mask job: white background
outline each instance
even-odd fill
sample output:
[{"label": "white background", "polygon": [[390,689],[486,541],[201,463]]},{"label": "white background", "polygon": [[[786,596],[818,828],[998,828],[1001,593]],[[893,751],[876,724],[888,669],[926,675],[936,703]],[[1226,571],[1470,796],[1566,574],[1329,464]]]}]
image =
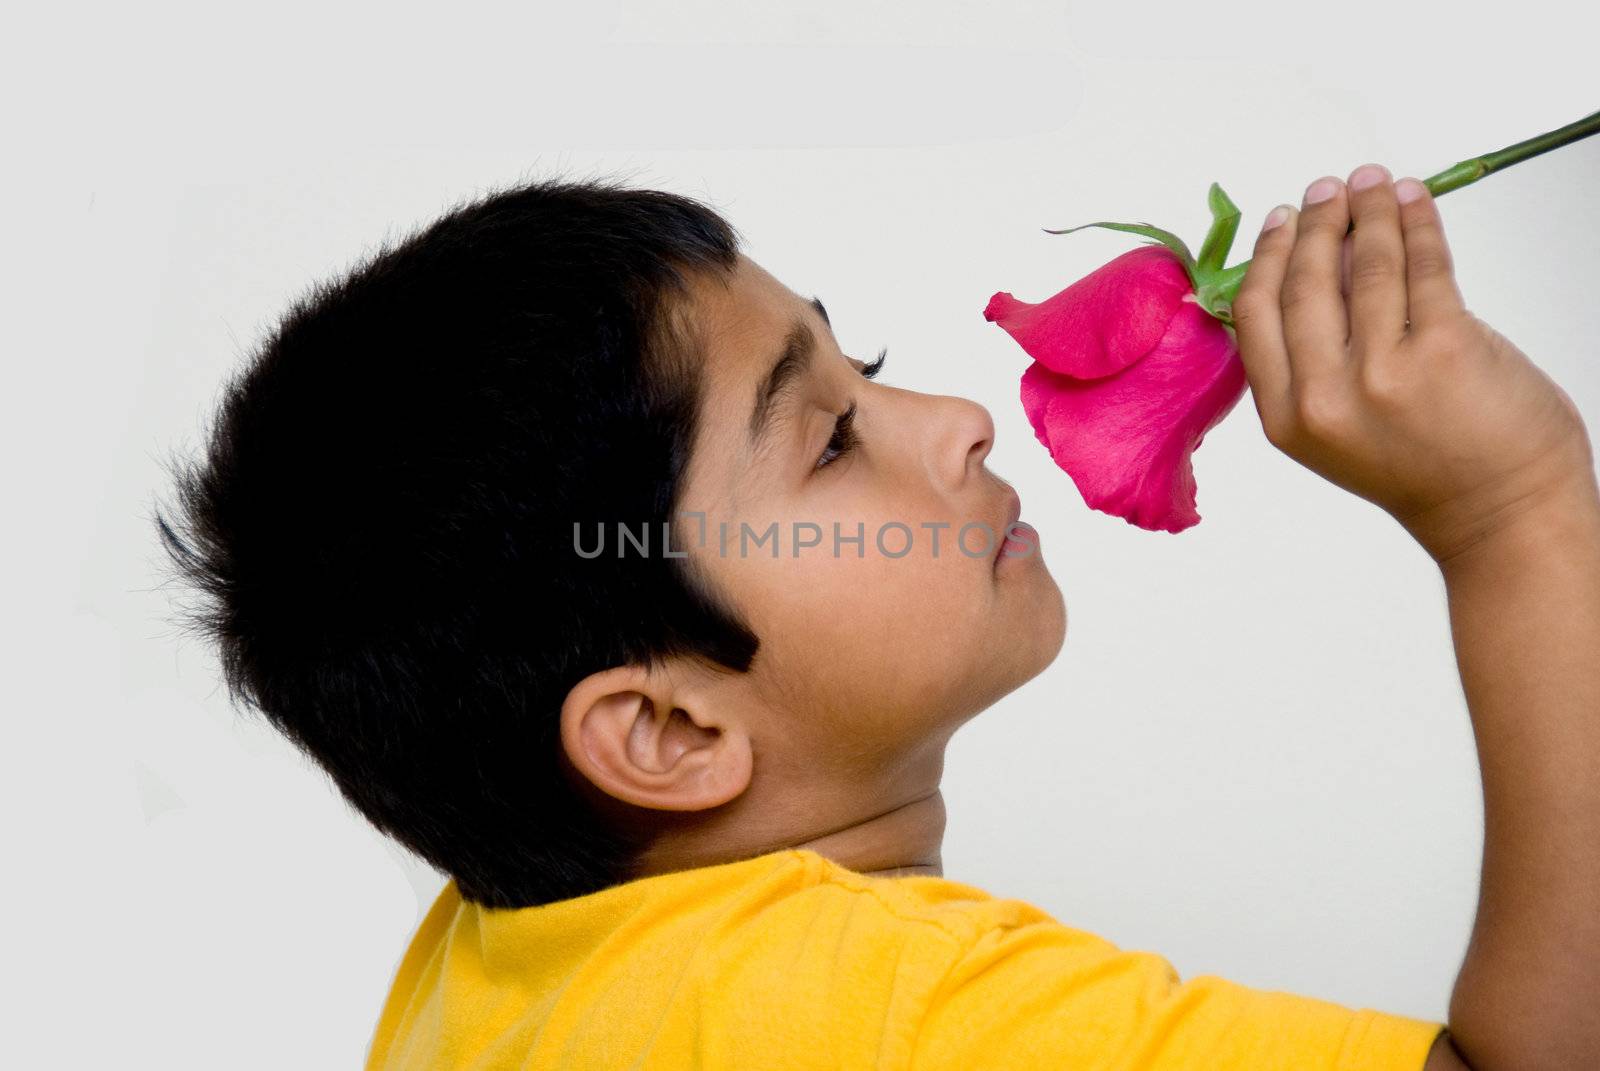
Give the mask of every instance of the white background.
[{"label": "white background", "polygon": [[[211,652],[174,632],[150,515],[167,453],[196,446],[220,387],[290,298],[371,248],[490,186],[551,171],[610,173],[707,200],[747,235],[750,255],[799,292],[824,297],[846,350],[866,357],[890,346],[889,383],[979,399],[1000,429],[990,465],[1017,485],[1069,604],[1068,644],[1049,671],[957,733],[947,764],[946,876],[1038,903],[1067,923],[1169,958],[1178,969],[1441,1021],[1474,915],[1482,818],[1476,761],[1436,570],[1390,518],[1276,453],[1246,397],[1195,454],[1202,523],[1175,537],[1090,511],[1030,433],[1016,398],[1025,355],[980,313],[996,289],[1039,301],[1138,242],[1126,234],[1041,232],[1094,220],[1149,220],[1200,244],[1213,179],[1244,209],[1236,262],[1270,207],[1371,159],[1417,177],[1574,120],[1600,106],[1591,55],[1596,16],[1568,3],[1521,2],[1511,9],[1353,2],[1322,12],[1264,4],[812,2],[605,1],[487,8],[277,4],[35,5],[0,44],[6,119],[4,305],[7,599],[4,689],[8,984],[30,1066],[347,1068],[359,1065],[401,950],[442,879],[377,836],[284,741],[228,705]],[[1519,165],[1440,201],[1468,305],[1532,355],[1600,423],[1598,138]]]}]

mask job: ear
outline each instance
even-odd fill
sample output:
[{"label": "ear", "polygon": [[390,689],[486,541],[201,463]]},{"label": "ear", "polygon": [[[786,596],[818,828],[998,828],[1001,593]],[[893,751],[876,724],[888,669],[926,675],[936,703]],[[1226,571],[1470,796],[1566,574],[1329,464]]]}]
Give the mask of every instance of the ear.
[{"label": "ear", "polygon": [[751,780],[753,760],[749,734],[736,719],[723,718],[710,708],[705,694],[686,686],[670,668],[621,666],[590,675],[572,688],[562,706],[560,729],[563,746],[571,763],[583,776],[608,795],[635,805],[659,810],[692,811],[716,807],[742,794]]}]

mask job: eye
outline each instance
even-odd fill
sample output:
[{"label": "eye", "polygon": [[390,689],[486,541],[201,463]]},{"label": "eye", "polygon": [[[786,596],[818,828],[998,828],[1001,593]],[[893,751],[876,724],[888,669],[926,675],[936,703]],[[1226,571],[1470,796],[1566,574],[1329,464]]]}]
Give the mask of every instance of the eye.
[{"label": "eye", "polygon": [[833,432],[823,452],[819,457],[816,464],[816,469],[822,469],[847,454],[859,445],[860,441],[854,429],[854,419],[857,409],[856,404],[852,401],[846,411],[837,418]]},{"label": "eye", "polygon": [[876,377],[882,369],[886,360],[887,350],[885,346],[874,361],[866,365],[861,371],[861,375],[868,379],[872,379]]}]

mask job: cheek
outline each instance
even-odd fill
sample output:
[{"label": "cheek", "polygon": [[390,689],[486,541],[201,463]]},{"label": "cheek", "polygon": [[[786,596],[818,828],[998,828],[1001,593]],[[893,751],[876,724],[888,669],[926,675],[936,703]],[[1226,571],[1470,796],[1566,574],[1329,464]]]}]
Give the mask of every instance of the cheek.
[{"label": "cheek", "polygon": [[[830,527],[822,545],[802,552],[798,559],[766,560],[743,576],[755,627],[785,692],[808,705],[841,712],[868,711],[888,735],[896,732],[906,718],[927,717],[972,675],[974,659],[980,659],[992,615],[993,588],[988,560],[963,557],[942,533],[939,557],[932,556],[930,531],[914,529],[909,552],[900,557],[886,556],[876,545],[877,526],[868,523],[862,556],[853,544],[843,544],[834,558]],[[889,530],[884,533],[884,547],[893,555],[906,546],[904,532]]]},{"label": "cheek", "polygon": [[[964,555],[956,540],[962,525],[971,520],[903,473],[889,480],[859,469],[786,505],[768,506],[745,520],[757,532],[777,521],[776,557],[773,544],[739,546],[737,521],[727,550],[705,564],[762,640],[762,662],[787,700],[806,707],[848,713],[866,710],[890,733],[901,718],[943,703],[986,656],[984,645],[999,606],[991,555]],[[984,534],[970,532],[967,547],[975,553],[983,550]]]},{"label": "cheek", "polygon": [[957,539],[963,526],[974,518],[954,512],[950,504],[909,478],[861,481],[839,513],[845,534],[862,534],[862,546],[844,545],[838,558],[826,557],[815,562],[817,588],[827,590],[830,605],[846,608],[861,628],[874,630],[903,656],[940,648],[942,636],[956,643],[978,623],[993,596],[992,546],[985,550],[986,533],[969,531],[964,554]]}]

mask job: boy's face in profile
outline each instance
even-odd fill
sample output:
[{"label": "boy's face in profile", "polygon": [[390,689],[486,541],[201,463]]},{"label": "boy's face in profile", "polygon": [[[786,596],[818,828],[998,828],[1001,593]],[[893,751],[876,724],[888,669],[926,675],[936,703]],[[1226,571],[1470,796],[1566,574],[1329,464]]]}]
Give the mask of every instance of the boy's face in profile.
[{"label": "boy's face in profile", "polygon": [[[1021,504],[1013,490],[984,467],[995,431],[985,408],[968,400],[906,391],[863,378],[863,363],[842,353],[824,313],[743,255],[729,286],[703,285],[695,292],[695,314],[709,336],[699,426],[681,499],[683,544],[762,640],[748,683],[760,704],[775,712],[815,761],[872,761],[950,729],[1041,671],[1058,652],[1065,633],[1065,604],[1031,533],[1005,543]],[[812,346],[796,348],[791,377],[773,371],[797,322],[809,330]],[[682,519],[687,512],[705,513],[704,546],[692,522]],[[852,405],[853,444],[836,426]],[[776,522],[775,541],[754,542]]]},{"label": "boy's face in profile", "polygon": [[[900,390],[865,378],[863,363],[842,353],[822,310],[742,256],[730,279],[693,275],[689,313],[705,336],[696,436],[681,482],[671,541],[760,641],[748,672],[722,672],[676,658],[659,668],[626,666],[600,672],[572,688],[561,712],[564,751],[582,774],[577,785],[604,809],[620,801],[649,809],[653,844],[641,867],[647,873],[811,840],[931,798],[937,806],[917,820],[923,834],[936,837],[943,824],[937,793],[947,739],[970,717],[1041,671],[1056,655],[1065,635],[1065,604],[1030,531],[1005,542],[1020,505],[1013,490],[984,467],[995,433],[988,412],[972,401]],[[902,829],[854,859],[901,863]],[[855,407],[848,433],[839,419]]]}]

